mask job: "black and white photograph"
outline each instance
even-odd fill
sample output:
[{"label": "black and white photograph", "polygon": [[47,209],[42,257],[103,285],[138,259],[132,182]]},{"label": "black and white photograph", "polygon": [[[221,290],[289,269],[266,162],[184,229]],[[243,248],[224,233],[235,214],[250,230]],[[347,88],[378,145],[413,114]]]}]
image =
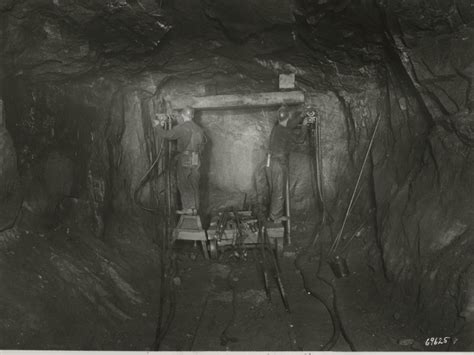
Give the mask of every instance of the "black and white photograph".
[{"label": "black and white photograph", "polygon": [[0,0],[0,351],[266,352],[312,353],[361,351],[388,352],[474,352],[474,0]]}]

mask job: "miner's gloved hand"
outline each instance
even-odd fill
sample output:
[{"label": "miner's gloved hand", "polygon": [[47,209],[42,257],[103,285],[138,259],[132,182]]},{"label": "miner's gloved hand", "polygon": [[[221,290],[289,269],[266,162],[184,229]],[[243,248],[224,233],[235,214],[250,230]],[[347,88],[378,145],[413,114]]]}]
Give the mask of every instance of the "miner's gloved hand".
[{"label": "miner's gloved hand", "polygon": [[156,119],[152,119],[152,125],[154,128],[158,126],[160,126],[163,128],[164,128],[168,120],[168,116],[165,114],[157,114],[155,115]]},{"label": "miner's gloved hand", "polygon": [[160,125],[160,121],[158,120],[152,119],[152,127],[155,128]]},{"label": "miner's gloved hand", "polygon": [[303,122],[304,125],[312,125],[316,123],[316,120],[318,116],[318,113],[314,110],[307,110],[305,113],[305,118]]},{"label": "miner's gloved hand", "polygon": [[304,118],[303,125],[305,125],[306,126],[315,124],[316,120],[316,117],[312,116],[311,116]]}]

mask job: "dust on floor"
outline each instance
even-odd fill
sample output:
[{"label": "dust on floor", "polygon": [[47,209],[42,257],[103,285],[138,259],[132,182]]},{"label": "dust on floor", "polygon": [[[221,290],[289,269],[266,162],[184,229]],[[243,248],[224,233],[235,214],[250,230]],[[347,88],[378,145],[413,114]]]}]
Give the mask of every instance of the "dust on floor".
[{"label": "dust on floor", "polygon": [[[4,349],[135,350],[151,350],[155,334],[159,295],[159,267],[158,248],[150,242],[139,247],[132,242],[126,243],[133,235],[133,231],[124,232],[127,236],[122,243],[110,243],[83,235],[77,235],[61,230],[45,234],[24,231],[15,231],[4,239],[0,249],[0,315],[0,347]],[[270,300],[265,291],[258,266],[259,255],[250,250],[246,258],[235,258],[232,253],[223,253],[217,261],[205,260],[200,254],[196,259],[190,256],[197,252],[191,244],[180,245],[177,251],[179,278],[176,283],[176,314],[169,330],[162,343],[161,350],[232,350],[237,351],[318,350],[331,338],[333,326],[328,312],[320,302],[306,292],[293,258],[280,258],[283,283],[288,296],[291,314],[285,311],[275,280],[270,281]],[[422,350],[425,338],[408,320],[409,316],[384,301],[385,295],[379,293],[368,270],[354,270],[348,278],[336,279],[325,265],[321,273],[336,284],[338,306],[345,330],[357,350]],[[307,257],[302,267],[309,284],[323,295],[330,296],[316,279],[316,260]],[[332,350],[351,350],[341,335]]]}]

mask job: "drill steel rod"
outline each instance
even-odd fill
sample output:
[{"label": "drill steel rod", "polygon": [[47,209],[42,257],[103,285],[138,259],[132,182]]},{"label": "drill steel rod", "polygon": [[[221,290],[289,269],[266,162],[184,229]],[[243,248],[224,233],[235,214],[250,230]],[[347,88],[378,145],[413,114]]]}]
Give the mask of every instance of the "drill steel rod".
[{"label": "drill steel rod", "polygon": [[263,243],[265,250],[271,254],[271,258],[274,270],[275,270],[275,277],[282,300],[286,311],[290,314],[290,308],[287,296],[283,284],[280,273],[280,269],[274,252],[269,245],[268,240],[269,239],[267,230],[264,226],[264,232],[263,236],[264,238]]},{"label": "drill steel rod", "polygon": [[285,200],[287,221],[286,223],[287,225],[287,245],[291,245],[292,242],[291,237],[291,228],[290,205],[290,193],[289,188],[290,190],[289,175],[289,169],[287,169],[286,184],[286,188],[285,186],[286,192],[286,198],[285,196],[286,202]]},{"label": "drill steel rod", "polygon": [[[171,167],[172,163],[172,143],[170,140],[167,145],[167,180],[167,213],[167,217],[169,225],[170,227],[172,225],[171,221],[172,217],[172,171]],[[171,130],[171,120],[168,120],[167,126],[167,130]]]},{"label": "drill steel rod", "polygon": [[202,307],[201,310],[200,314],[197,320],[197,323],[192,339],[189,349],[189,351],[192,351],[195,343],[196,338],[204,316],[210,296],[210,290],[207,294]]},{"label": "drill steel rod", "polygon": [[381,115],[379,113],[368,147],[365,155],[363,163],[360,169],[358,177],[355,185],[353,191],[350,201],[347,207],[344,219],[338,234],[333,243],[331,247],[329,252],[330,254],[334,253],[338,246],[348,217],[352,208],[352,206],[362,175],[367,160],[372,147],[377,130],[381,119]]},{"label": "drill steel rod", "polygon": [[318,181],[318,185],[321,202],[323,206],[323,218],[327,217],[326,216],[325,201],[324,195],[323,170],[322,152],[321,135],[321,122],[319,118],[318,117],[317,124],[317,159]]},{"label": "drill steel rod", "polygon": [[264,285],[266,293],[268,299],[271,300],[271,293],[269,287],[268,276],[266,268],[266,260],[265,253],[266,255],[265,246],[265,236],[264,232],[265,230],[265,226],[260,225],[259,228],[258,241],[260,244],[260,250],[261,254],[260,263],[262,269],[261,269],[263,276]]}]

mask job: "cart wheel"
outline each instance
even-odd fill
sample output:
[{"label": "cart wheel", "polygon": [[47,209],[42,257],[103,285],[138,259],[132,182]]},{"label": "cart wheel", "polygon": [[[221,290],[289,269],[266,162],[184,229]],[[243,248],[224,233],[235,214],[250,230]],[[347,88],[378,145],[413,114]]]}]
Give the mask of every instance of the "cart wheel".
[{"label": "cart wheel", "polygon": [[210,258],[214,260],[218,258],[218,249],[217,242],[215,239],[211,239],[210,241],[209,239],[209,250]]}]

